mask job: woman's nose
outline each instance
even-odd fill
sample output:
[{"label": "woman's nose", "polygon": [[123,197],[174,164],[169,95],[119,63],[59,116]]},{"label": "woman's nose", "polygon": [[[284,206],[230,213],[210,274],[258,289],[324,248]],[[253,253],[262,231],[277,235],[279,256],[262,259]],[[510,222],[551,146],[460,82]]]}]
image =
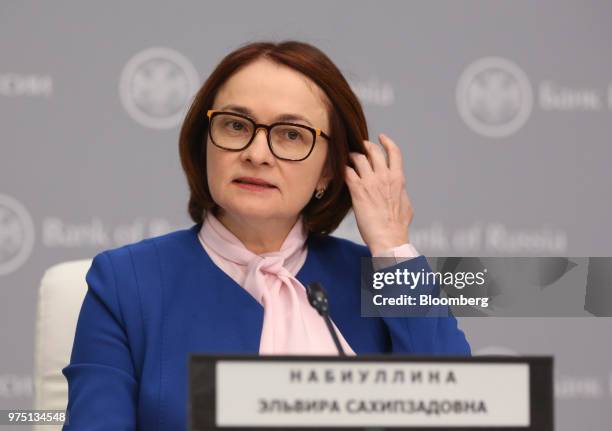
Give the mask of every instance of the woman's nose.
[{"label": "woman's nose", "polygon": [[[260,128],[256,130],[256,132],[253,141],[243,152],[243,157],[250,160],[255,163],[259,163],[270,162],[274,159],[274,155],[272,154],[268,145],[267,136],[268,132],[265,128]],[[258,133],[261,131],[262,133]]]}]

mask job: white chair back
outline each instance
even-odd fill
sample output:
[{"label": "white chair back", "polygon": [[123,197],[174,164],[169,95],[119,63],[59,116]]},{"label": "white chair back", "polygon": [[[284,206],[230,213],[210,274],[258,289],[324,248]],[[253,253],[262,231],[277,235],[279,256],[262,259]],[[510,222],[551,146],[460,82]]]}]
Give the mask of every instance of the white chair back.
[{"label": "white chair back", "polygon": [[[34,364],[33,382],[34,386],[34,409],[47,410],[66,410],[68,397],[68,386],[66,380],[61,371],[69,363],[78,317],[84,297],[87,291],[85,276],[92,263],[92,259],[86,259],[61,263],[53,266],[45,272],[41,281],[38,297],[35,333]],[[61,426],[44,425],[34,427],[33,431],[46,431],[61,430]]]}]

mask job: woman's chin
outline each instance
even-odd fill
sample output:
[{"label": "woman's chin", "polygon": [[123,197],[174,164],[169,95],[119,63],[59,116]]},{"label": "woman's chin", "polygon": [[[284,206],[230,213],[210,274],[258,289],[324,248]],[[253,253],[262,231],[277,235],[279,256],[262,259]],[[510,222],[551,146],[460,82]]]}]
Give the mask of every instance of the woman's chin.
[{"label": "woman's chin", "polygon": [[246,202],[246,200],[242,200],[236,204],[226,207],[233,213],[239,217],[264,221],[271,219],[283,217],[278,208],[275,209],[275,206],[269,204],[253,203]]}]

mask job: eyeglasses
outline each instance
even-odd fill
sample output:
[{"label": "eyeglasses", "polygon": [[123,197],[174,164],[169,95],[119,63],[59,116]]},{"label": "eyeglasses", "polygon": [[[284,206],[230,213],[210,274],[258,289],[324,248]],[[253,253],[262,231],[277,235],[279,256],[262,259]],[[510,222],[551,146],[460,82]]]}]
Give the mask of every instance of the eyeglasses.
[{"label": "eyeglasses", "polygon": [[314,128],[304,125],[286,122],[279,122],[268,125],[255,123],[251,118],[241,114],[215,110],[207,110],[207,116],[209,120],[209,135],[213,144],[220,148],[232,151],[242,151],[252,143],[257,132],[260,128],[265,129],[269,148],[273,155],[279,159],[291,161],[300,161],[306,159],[311,153],[314,147],[317,136],[321,136],[329,140],[329,136],[318,128]]}]

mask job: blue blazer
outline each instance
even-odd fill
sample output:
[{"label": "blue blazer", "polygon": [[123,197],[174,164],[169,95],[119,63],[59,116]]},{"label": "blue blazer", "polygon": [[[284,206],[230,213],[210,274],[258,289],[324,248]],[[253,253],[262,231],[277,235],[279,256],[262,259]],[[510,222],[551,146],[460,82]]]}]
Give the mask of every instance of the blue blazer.
[{"label": "blue blazer", "polygon": [[[69,390],[68,412],[69,420],[63,430],[120,430],[172,431],[187,430],[188,354],[193,352],[258,354],[264,308],[245,290],[213,263],[196,236],[201,226],[197,224],[190,228],[100,253],[95,257],[86,277],[88,288],[79,316],[70,362],[62,371],[68,382]],[[367,247],[332,235],[322,239],[309,236],[307,258],[296,277],[305,285],[313,281],[320,281],[328,292],[331,309],[331,317],[356,354],[396,353],[470,355],[470,348],[454,317],[388,318],[360,317],[360,258],[372,256]],[[401,263],[410,270],[429,269],[425,256],[421,256]]]}]

